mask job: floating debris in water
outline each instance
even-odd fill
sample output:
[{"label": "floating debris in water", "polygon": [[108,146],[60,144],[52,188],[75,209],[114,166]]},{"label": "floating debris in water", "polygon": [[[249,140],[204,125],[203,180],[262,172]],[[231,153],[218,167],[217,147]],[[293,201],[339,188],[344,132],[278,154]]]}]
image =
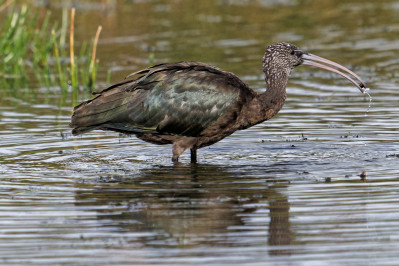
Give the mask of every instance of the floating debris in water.
[{"label": "floating debris in water", "polygon": [[393,153],[395,154],[390,154],[386,155],[386,158],[393,157],[399,158],[399,154]]},{"label": "floating debris in water", "polygon": [[360,175],[361,180],[364,181],[366,180],[366,172],[364,169]]},{"label": "floating debris in water", "polygon": [[270,140],[261,140],[261,143],[270,142],[272,141]]},{"label": "floating debris in water", "polygon": [[358,135],[351,135],[351,134],[349,131],[346,135],[342,136],[339,137],[342,138],[349,138],[350,137],[355,138],[359,138],[360,136],[360,138],[362,137],[357,134]]}]

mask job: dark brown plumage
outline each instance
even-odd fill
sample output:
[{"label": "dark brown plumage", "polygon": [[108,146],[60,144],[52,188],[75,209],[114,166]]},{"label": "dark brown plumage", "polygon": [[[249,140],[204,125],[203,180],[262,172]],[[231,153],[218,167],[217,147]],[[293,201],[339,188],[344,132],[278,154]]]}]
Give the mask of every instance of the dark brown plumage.
[{"label": "dark brown plumage", "polygon": [[[291,70],[298,65],[305,64],[316,66],[339,74],[350,80],[354,84],[363,92],[366,85],[358,76],[349,70],[335,63],[308,53],[304,53],[295,46],[287,43],[278,43],[268,47],[263,58],[263,67],[267,88],[264,93],[259,94],[252,90],[234,74],[209,65],[197,62],[183,62],[162,64],[154,66],[130,75],[129,79],[101,91],[97,97],[82,103],[74,108],[71,125],[73,134],[78,135],[95,129],[110,130],[135,135],[142,140],[157,144],[173,144],[173,161],[177,162],[180,155],[187,149],[191,149],[191,161],[195,162],[197,157],[196,150],[200,148],[214,144],[237,130],[245,129],[273,117],[282,107],[286,98],[286,87]],[[337,67],[340,71],[330,66]]]}]

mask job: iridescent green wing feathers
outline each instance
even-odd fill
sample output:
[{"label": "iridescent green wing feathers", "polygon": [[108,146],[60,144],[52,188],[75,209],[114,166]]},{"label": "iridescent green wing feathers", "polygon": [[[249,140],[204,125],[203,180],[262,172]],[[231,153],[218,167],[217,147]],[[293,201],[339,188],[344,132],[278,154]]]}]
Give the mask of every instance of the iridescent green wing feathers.
[{"label": "iridescent green wing feathers", "polygon": [[233,74],[218,69],[204,64],[193,62],[176,63],[159,65],[134,73],[138,78],[120,83],[102,91],[99,96],[78,106],[74,110],[71,127],[74,127],[73,134],[79,134],[97,128],[113,130],[128,133],[139,133],[144,132],[190,136],[200,136],[201,132],[220,117],[233,109],[240,108],[242,93],[246,91],[248,87]]}]

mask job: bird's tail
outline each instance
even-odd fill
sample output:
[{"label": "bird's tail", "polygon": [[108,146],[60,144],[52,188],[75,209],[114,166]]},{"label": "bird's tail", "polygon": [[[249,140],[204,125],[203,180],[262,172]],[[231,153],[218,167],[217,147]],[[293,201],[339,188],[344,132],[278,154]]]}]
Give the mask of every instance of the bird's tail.
[{"label": "bird's tail", "polygon": [[128,102],[132,92],[128,89],[127,89],[132,81],[126,81],[115,85],[103,91],[95,98],[82,103],[76,106],[73,111],[70,126],[72,128],[72,134],[77,135],[85,133],[92,130],[104,127],[105,124],[110,123],[116,123],[121,122],[124,113],[127,112]]}]

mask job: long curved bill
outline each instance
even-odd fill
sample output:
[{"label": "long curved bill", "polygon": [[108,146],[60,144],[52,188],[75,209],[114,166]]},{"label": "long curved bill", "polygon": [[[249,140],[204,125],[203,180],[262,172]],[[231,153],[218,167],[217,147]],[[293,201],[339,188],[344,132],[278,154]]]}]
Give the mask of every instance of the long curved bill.
[{"label": "long curved bill", "polygon": [[304,66],[305,65],[309,65],[324,69],[338,74],[349,80],[351,82],[363,93],[365,93],[366,85],[362,80],[360,77],[350,70],[334,62],[318,56],[308,53],[304,53],[302,56]]}]

